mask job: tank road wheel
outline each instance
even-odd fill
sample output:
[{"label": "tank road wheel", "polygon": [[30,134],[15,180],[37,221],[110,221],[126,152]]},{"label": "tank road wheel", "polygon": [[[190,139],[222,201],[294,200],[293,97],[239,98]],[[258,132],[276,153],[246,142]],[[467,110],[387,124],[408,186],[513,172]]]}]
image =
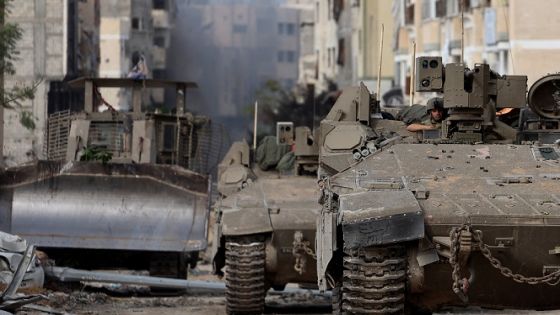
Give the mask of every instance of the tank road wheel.
[{"label": "tank road wheel", "polygon": [[264,238],[244,237],[238,238],[230,238],[226,239],[225,249],[226,263],[226,306],[228,314],[263,314],[264,308],[266,291],[265,282],[265,247]]},{"label": "tank road wheel", "polygon": [[349,250],[345,250],[345,255],[343,261],[342,301],[341,302],[342,314],[403,314],[405,310],[406,274],[406,251],[404,246],[395,245],[382,247],[371,247]]}]

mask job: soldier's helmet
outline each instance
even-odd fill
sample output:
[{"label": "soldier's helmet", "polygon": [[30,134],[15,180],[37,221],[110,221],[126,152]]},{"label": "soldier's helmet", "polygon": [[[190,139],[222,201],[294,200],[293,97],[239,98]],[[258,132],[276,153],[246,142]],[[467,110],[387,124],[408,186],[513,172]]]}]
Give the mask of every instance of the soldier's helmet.
[{"label": "soldier's helmet", "polygon": [[430,113],[432,109],[434,109],[436,108],[442,111],[444,110],[444,103],[443,98],[439,97],[435,97],[428,100],[426,108],[427,113]]}]

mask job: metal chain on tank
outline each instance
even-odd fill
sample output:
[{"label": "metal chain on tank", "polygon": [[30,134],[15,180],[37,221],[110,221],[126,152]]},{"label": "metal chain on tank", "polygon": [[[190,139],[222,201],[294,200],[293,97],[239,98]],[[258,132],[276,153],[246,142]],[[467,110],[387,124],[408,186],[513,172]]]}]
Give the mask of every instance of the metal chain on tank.
[{"label": "metal chain on tank", "polygon": [[464,302],[468,302],[467,290],[468,288],[468,283],[466,279],[461,277],[461,266],[459,262],[460,239],[460,235],[462,231],[468,231],[470,228],[470,226],[464,225],[459,228],[452,228],[450,234],[451,244],[450,251],[451,253],[449,261],[452,267],[452,278],[453,282],[452,287],[453,292]]},{"label": "metal chain on tank", "polygon": [[468,301],[466,294],[466,289],[468,289],[468,283],[465,278],[461,278],[461,267],[458,261],[460,246],[460,236],[463,231],[472,233],[473,245],[477,245],[483,255],[495,269],[499,270],[503,276],[509,278],[518,283],[534,285],[543,284],[554,286],[560,284],[560,270],[539,277],[529,276],[525,276],[517,273],[513,273],[510,268],[503,266],[502,262],[493,256],[488,245],[483,242],[483,233],[479,230],[473,230],[469,223],[462,226],[452,228],[450,233],[451,243],[451,256],[449,261],[453,268],[452,275],[453,282],[452,287],[453,291],[464,301]]},{"label": "metal chain on tank", "polygon": [[310,241],[304,240],[303,235],[300,230],[294,233],[294,239],[293,244],[292,253],[295,258],[294,269],[297,272],[301,275],[306,271],[306,266],[307,258],[303,255],[307,254],[317,260],[317,256],[313,250],[310,246]]},{"label": "metal chain on tank", "polygon": [[537,277],[525,276],[517,273],[513,273],[511,269],[502,265],[502,264],[498,259],[493,256],[487,244],[484,243],[482,239],[483,236],[482,231],[478,230],[473,231],[473,236],[475,243],[477,243],[479,248],[481,252],[489,261],[492,266],[500,271],[503,276],[510,278],[516,282],[534,285],[541,284],[547,284],[552,286],[560,284],[560,270],[548,274],[543,276]]}]

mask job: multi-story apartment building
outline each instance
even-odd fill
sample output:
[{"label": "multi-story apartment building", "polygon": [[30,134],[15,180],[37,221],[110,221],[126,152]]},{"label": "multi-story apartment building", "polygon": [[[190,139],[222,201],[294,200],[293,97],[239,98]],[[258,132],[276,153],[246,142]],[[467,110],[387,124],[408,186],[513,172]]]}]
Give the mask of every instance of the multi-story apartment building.
[{"label": "multi-story apartment building", "polygon": [[[165,70],[167,66],[167,50],[170,46],[171,30],[174,24],[175,14],[175,0],[106,0],[101,2],[101,52],[100,77],[127,77],[139,55],[143,57],[148,70],[148,78],[165,79]],[[130,102],[130,95],[126,95],[123,90],[115,89],[102,89],[102,93],[105,100],[116,108],[127,109]],[[162,105],[164,101],[164,89],[156,90],[145,96],[157,105]]]},{"label": "multi-story apartment building", "polygon": [[[560,21],[554,17],[560,12],[560,3],[553,0],[526,1],[522,0],[464,0],[463,19],[461,19],[461,0],[395,0],[394,12],[395,26],[395,53],[396,83],[409,89],[408,79],[411,71],[411,43],[415,40],[417,56],[430,55],[441,55],[445,63],[460,61],[463,49],[465,63],[470,66],[476,63],[487,62],[495,70],[502,74],[528,74],[530,84],[544,74],[557,71],[555,67],[560,60],[560,36],[556,30],[560,25]],[[461,48],[462,28],[464,30],[463,45]]]},{"label": "multi-story apartment building", "polygon": [[[80,76],[97,74],[99,55],[98,31],[99,23],[99,0],[32,0],[12,2],[7,21],[17,23],[23,31],[22,38],[17,44],[19,55],[15,63],[16,75],[4,77],[4,86],[8,89],[19,84],[30,86],[38,82],[34,99],[22,103],[20,108],[6,109],[4,115],[4,141],[3,150],[5,163],[9,166],[42,157],[46,120],[50,112],[68,108],[71,104],[69,100],[79,98],[79,94],[70,91],[62,81]],[[34,121],[34,128],[26,129],[20,121],[23,114],[29,117]]]},{"label": "multi-story apartment building", "polygon": [[390,39],[393,31],[393,20],[391,14],[391,2],[381,0],[331,0],[325,1],[315,0],[315,47],[317,59],[317,78],[318,92],[327,90],[330,83],[335,83],[340,87],[354,85],[361,81],[370,87],[371,92],[375,92],[378,73],[380,34],[381,25],[384,25],[384,44],[382,52],[383,58],[381,73],[381,89],[382,93],[393,86],[393,51]]},{"label": "multi-story apartment building", "polygon": [[[314,36],[317,65],[317,72],[316,76],[317,80],[316,89],[316,94],[329,89],[329,84],[335,83],[338,67],[340,63],[338,56],[340,52],[337,30],[338,9],[335,11],[335,5],[332,0],[315,0],[315,36]],[[334,1],[338,3],[343,3],[344,1]]]},{"label": "multi-story apartment building", "polygon": [[381,95],[386,92],[395,85],[394,78],[394,59],[392,37],[394,31],[392,15],[391,16],[392,1],[376,0],[363,0],[356,2],[356,25],[353,34],[353,40],[355,49],[353,50],[355,69],[353,82],[362,81],[367,84],[371,92],[376,92],[377,78],[379,71],[379,48],[381,40],[381,25],[384,29],[383,36],[383,47],[381,53]]}]

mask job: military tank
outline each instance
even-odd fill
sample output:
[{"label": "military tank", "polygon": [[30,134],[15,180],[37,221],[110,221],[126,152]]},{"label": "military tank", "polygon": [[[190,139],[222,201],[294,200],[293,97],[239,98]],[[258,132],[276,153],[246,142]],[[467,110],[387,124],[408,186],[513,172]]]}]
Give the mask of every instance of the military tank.
[{"label": "military tank", "polygon": [[[295,151],[286,154],[294,140],[294,128],[285,128],[291,135],[281,135],[264,139],[257,149],[254,160],[250,163],[250,149],[246,142],[234,143],[219,167],[218,186],[221,196],[216,205],[216,218],[212,255],[215,274],[223,275],[225,267],[226,297],[226,309],[229,314],[261,314],[264,310],[266,293],[270,289],[283,290],[287,283],[295,283],[309,287],[316,287],[317,278],[314,260],[314,250],[316,219],[321,207],[317,204],[318,193],[316,176],[317,158],[317,146],[308,127],[296,127]],[[275,169],[273,164],[281,164],[285,156],[292,156],[294,170],[280,172]],[[261,156],[264,151],[274,159]],[[265,165],[270,169],[264,171],[260,167]]]},{"label": "military tank", "polygon": [[[560,232],[560,181],[560,164],[558,101],[560,79],[558,75],[547,76],[534,83],[527,96],[527,76],[502,76],[494,72],[485,64],[476,64],[472,70],[460,63],[443,65],[440,57],[417,58],[417,92],[442,92],[447,116],[440,129],[424,130],[414,137],[407,137],[379,148],[339,173],[325,177],[321,183],[323,205],[317,229],[317,263],[318,283],[321,290],[333,289],[333,314],[397,314],[433,311],[444,305],[473,305],[492,308],[549,309],[560,307],[556,297],[560,290],[560,261],[558,239]],[[515,128],[506,123],[495,113],[514,108],[520,114]],[[374,120],[369,126],[376,129]]]},{"label": "military tank", "polygon": [[[83,89],[85,97],[82,109],[74,112],[66,111],[54,113],[48,119],[45,141],[45,160],[4,170],[0,175],[0,230],[19,235],[48,253],[50,257],[62,263],[79,262],[79,268],[128,268],[150,270],[150,274],[186,278],[187,266],[196,264],[199,251],[206,248],[207,225],[209,212],[209,176],[196,168],[198,161],[204,157],[201,147],[205,130],[212,122],[206,117],[193,115],[185,110],[186,88],[196,87],[194,83],[157,80],[142,80],[101,78],[81,78],[69,83],[72,87]],[[143,101],[143,91],[168,88],[176,92],[173,113],[158,113],[148,108],[149,103]],[[99,88],[117,88],[132,92],[130,110],[118,110],[106,102],[100,92]]]}]

